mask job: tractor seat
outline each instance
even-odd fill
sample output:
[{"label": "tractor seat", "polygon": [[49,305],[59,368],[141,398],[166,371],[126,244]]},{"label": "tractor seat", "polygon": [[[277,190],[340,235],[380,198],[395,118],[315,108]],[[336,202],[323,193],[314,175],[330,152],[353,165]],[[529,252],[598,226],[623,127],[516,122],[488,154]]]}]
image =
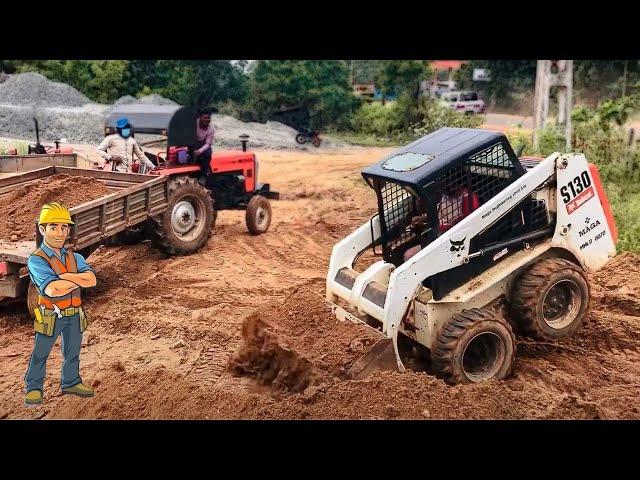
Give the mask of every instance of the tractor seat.
[{"label": "tractor seat", "polygon": [[466,187],[460,187],[450,196],[444,195],[438,206],[439,228],[439,233],[444,233],[479,207],[480,203],[478,195]]}]

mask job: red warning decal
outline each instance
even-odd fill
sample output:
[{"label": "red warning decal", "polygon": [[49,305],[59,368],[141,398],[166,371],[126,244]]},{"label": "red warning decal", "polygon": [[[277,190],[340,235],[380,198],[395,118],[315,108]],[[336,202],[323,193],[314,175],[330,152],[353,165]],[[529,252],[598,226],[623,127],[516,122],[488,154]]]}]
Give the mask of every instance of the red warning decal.
[{"label": "red warning decal", "polygon": [[570,215],[581,206],[595,196],[594,188],[590,186],[578,195],[572,200],[566,204],[567,211]]}]

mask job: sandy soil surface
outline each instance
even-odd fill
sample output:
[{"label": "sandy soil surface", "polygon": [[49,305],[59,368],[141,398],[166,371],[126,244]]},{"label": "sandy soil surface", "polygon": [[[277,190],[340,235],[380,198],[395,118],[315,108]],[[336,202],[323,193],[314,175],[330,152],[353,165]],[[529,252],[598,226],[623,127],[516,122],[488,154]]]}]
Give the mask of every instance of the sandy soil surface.
[{"label": "sandy soil surface", "polygon": [[0,226],[0,240],[35,240],[35,230],[34,223],[37,219],[43,205],[50,202],[57,201],[70,208],[101,197],[110,193],[106,185],[95,179],[86,177],[63,174],[57,174],[45,179],[35,180],[24,185],[8,194],[0,198],[0,211],[5,212],[7,219]]},{"label": "sandy soil surface", "polygon": [[332,152],[259,152],[261,178],[282,194],[282,200],[273,202],[273,221],[269,232],[258,237],[247,234],[243,211],[220,211],[214,233],[200,253],[171,259],[146,242],[137,245],[101,247],[88,261],[96,269],[99,284],[86,294],[86,306],[92,322],[84,338],[81,357],[81,373],[85,382],[96,387],[96,396],[90,399],[62,396],[59,388],[61,363],[60,340],[49,358],[44,405],[33,408],[23,406],[23,380],[33,342],[33,330],[21,305],[0,308],[0,418],[490,418],[640,418],[640,304],[638,300],[640,257],[626,254],[614,259],[606,269],[593,276],[593,305],[584,328],[573,338],[559,344],[519,340],[514,375],[505,381],[451,387],[424,371],[377,373],[362,381],[345,380],[344,372],[372,341],[367,329],[351,323],[341,323],[332,316],[320,298],[332,245],[375,213],[375,199],[359,175],[359,169],[382,157],[388,149],[358,149]]}]

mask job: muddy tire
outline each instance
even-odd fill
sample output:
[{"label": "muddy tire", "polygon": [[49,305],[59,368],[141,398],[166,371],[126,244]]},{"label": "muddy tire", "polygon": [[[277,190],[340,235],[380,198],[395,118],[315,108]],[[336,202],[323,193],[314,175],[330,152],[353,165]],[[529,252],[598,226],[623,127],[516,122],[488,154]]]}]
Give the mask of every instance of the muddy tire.
[{"label": "muddy tire", "polygon": [[539,340],[558,340],[574,334],[582,324],[590,306],[590,286],[588,277],[582,268],[568,260],[557,258],[549,258],[537,262],[516,280],[511,297],[511,319],[518,333]]},{"label": "muddy tire", "polygon": [[461,311],[443,325],[438,334],[432,356],[432,365],[436,375],[442,378],[449,384],[466,383],[475,383],[493,379],[502,380],[510,374],[513,366],[515,355],[515,337],[508,322],[495,312],[480,307]]},{"label": "muddy tire", "polygon": [[252,235],[258,235],[266,232],[270,226],[272,214],[272,211],[270,203],[268,199],[260,195],[256,195],[251,198],[247,206],[246,213],[246,224],[249,231]]},{"label": "muddy tire", "polygon": [[26,300],[28,312],[31,319],[35,321],[35,314],[34,312],[37,307],[38,309],[38,303],[39,293],[37,287],[29,280],[27,291],[27,295]]},{"label": "muddy tire", "polygon": [[215,220],[215,213],[213,207],[213,201],[208,190],[197,182],[195,178],[182,176],[169,180],[168,206],[164,212],[150,221],[150,238],[156,246],[171,255],[183,255],[193,253],[200,249],[207,241],[211,233]]},{"label": "muddy tire", "polygon": [[140,243],[148,238],[149,234],[146,224],[143,223],[127,229],[121,232],[116,235],[116,242],[126,245],[132,245]]}]

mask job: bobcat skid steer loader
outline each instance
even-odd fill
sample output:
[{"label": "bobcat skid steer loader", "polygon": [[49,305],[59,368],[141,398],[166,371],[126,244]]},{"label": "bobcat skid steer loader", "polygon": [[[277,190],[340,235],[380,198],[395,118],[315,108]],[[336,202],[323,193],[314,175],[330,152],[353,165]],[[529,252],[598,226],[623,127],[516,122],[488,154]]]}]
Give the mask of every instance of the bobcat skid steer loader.
[{"label": "bobcat skid steer loader", "polygon": [[[590,287],[587,272],[598,270],[616,253],[617,230],[596,166],[588,163],[583,155],[555,153],[544,159],[518,158],[503,134],[475,129],[443,128],[414,142],[361,172],[377,196],[378,214],[333,247],[326,283],[326,298],[338,318],[365,322],[379,330],[381,339],[348,371],[353,378],[362,378],[374,370],[390,366],[405,371],[398,349],[398,333],[429,350],[433,371],[450,383],[466,383],[505,378],[511,372],[515,353],[515,332],[527,337],[555,341],[571,335],[581,326],[590,305]],[[382,258],[364,269],[356,266],[358,258],[370,249]]]}]

